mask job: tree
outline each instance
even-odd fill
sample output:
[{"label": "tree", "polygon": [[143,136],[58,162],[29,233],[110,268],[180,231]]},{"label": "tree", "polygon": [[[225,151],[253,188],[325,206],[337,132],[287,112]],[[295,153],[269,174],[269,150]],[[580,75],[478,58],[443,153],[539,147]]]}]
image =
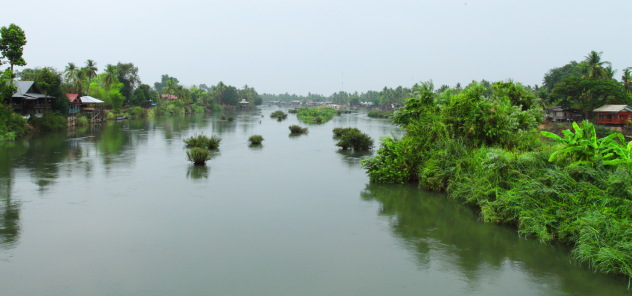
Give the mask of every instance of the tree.
[{"label": "tree", "polygon": [[122,63],[120,62],[116,64],[118,82],[123,83],[123,87],[121,90],[121,94],[129,100],[132,96],[132,94],[141,81],[138,75],[138,68],[132,63]]},{"label": "tree", "polygon": [[623,85],[613,79],[586,79],[576,76],[572,76],[555,85],[551,95],[559,100],[556,101],[562,106],[575,108],[583,111],[587,119],[593,110],[607,103],[616,103],[628,100],[628,96],[624,90]]},{"label": "tree", "polygon": [[150,86],[146,84],[140,84],[134,91],[129,101],[130,105],[137,106],[144,106],[150,104],[158,95],[156,91],[152,90]]},{"label": "tree", "polygon": [[27,43],[24,31],[18,26],[12,23],[9,27],[4,27],[0,28],[0,52],[2,53],[2,57],[8,59],[10,66],[11,71],[13,72],[14,65],[22,66],[26,65],[26,63],[22,56],[23,54],[23,46]]},{"label": "tree", "polygon": [[228,105],[233,105],[233,106],[238,104],[238,96],[237,89],[233,86],[226,85],[220,81],[214,88],[212,93],[213,99],[217,102],[221,104]]},{"label": "tree", "polygon": [[632,68],[629,67],[623,70],[623,74],[621,78],[621,82],[623,85],[624,90],[629,94],[632,92],[632,75],[631,70]]},{"label": "tree", "polygon": [[582,74],[584,78],[601,79],[612,78],[607,76],[610,74],[608,73],[607,66],[611,66],[611,63],[607,61],[601,61],[602,52],[591,51],[585,58],[582,64]]},{"label": "tree", "polygon": [[174,77],[170,77],[169,75],[165,74],[164,73],[161,77],[161,81],[159,82],[155,82],[154,84],[154,88],[157,92],[161,93],[165,93],[163,90],[167,83],[167,81],[172,80],[173,83],[177,84],[179,83],[178,79]]},{"label": "tree", "polygon": [[104,86],[106,90],[106,92],[108,92],[112,84],[117,83],[118,81],[117,74],[118,76],[118,71],[116,67],[112,65],[108,64],[106,67],[103,79]]}]

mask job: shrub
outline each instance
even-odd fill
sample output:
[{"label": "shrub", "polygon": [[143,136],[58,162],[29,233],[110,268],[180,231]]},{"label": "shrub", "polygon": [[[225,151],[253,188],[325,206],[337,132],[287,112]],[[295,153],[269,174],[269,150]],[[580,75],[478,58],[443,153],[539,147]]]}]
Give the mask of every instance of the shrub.
[{"label": "shrub", "polygon": [[362,132],[356,128],[350,128],[345,131],[340,138],[339,142],[335,145],[341,147],[344,151],[350,148],[354,150],[360,151],[364,151],[369,150],[373,147],[373,140],[367,135]]},{"label": "shrub", "polygon": [[210,159],[210,151],[204,148],[195,147],[186,152],[187,158],[190,161],[194,163],[194,165],[205,165],[206,161]]},{"label": "shrub", "polygon": [[200,134],[183,140],[187,146],[188,147],[194,147],[203,148],[211,150],[218,149],[221,141],[221,138],[213,135],[209,139],[206,135]]},{"label": "shrub", "polygon": [[146,116],[146,111],[142,108],[138,106],[133,106],[135,107],[132,107],[127,110],[127,114],[131,117],[135,117]]},{"label": "shrub", "polygon": [[261,144],[264,139],[261,135],[253,135],[249,137],[249,141],[251,145],[261,145]]},{"label": "shrub", "polygon": [[38,130],[43,131],[54,131],[66,129],[68,125],[67,117],[63,115],[58,113],[48,112],[41,117],[31,116],[29,122],[32,126]]},{"label": "shrub", "polygon": [[297,112],[297,117],[301,120],[305,122],[309,122],[320,123],[326,122],[332,119],[338,112],[333,108],[328,106],[317,106],[319,107],[303,108],[299,108]]},{"label": "shrub", "polygon": [[89,121],[87,117],[85,115],[79,114],[78,116],[77,114],[76,125],[79,126],[85,126],[89,125]]},{"label": "shrub", "polygon": [[393,112],[389,111],[388,111],[373,110],[368,112],[368,117],[377,118],[390,118],[393,114]]},{"label": "shrub", "polygon": [[288,114],[287,114],[280,110],[278,110],[273,112],[272,112],[270,116],[271,118],[275,118],[279,121],[283,120],[287,118]]},{"label": "shrub", "polygon": [[303,134],[308,132],[308,128],[304,128],[297,125],[293,125],[289,126],[291,133],[292,134]]}]

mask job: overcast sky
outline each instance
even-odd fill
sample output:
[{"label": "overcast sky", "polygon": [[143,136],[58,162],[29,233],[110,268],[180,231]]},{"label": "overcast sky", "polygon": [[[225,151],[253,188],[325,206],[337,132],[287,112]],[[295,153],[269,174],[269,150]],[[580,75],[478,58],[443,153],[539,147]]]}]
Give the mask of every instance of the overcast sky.
[{"label": "overcast sky", "polygon": [[435,85],[463,83],[484,79],[492,81],[512,79],[527,85],[541,84],[545,72],[574,60],[581,60],[592,50],[603,52],[603,59],[612,62],[619,79],[623,68],[632,66],[632,0],[573,1],[515,0],[388,0],[371,1],[349,0],[231,0],[219,1],[185,0],[175,1],[119,0],[101,1],[67,0],[48,1],[21,0],[7,1],[1,5],[0,27],[14,23],[24,29],[27,39],[24,55],[28,68],[51,66],[61,71],[70,61],[82,67],[88,58],[96,61],[100,72],[107,63],[130,62],[137,66],[142,82],[152,85],[164,74],[176,77],[185,86],[202,84],[213,85],[220,81],[239,87],[248,84],[261,93],[329,94],[342,90],[350,92],[381,89],[385,87],[410,86],[419,81],[433,80]]}]

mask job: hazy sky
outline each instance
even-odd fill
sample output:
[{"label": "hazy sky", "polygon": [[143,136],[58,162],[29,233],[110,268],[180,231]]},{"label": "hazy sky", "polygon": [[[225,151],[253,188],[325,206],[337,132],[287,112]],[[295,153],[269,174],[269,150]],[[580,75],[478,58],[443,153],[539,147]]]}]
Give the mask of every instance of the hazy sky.
[{"label": "hazy sky", "polygon": [[494,81],[511,79],[529,85],[540,84],[545,73],[572,60],[581,60],[592,50],[603,52],[603,59],[612,62],[618,79],[623,68],[632,66],[632,0],[573,1],[515,0],[389,0],[371,1],[349,0],[238,0],[212,1],[116,0],[105,1],[63,0],[51,1],[19,0],[0,4],[0,27],[15,23],[25,31],[27,39],[24,55],[29,67],[53,67],[61,71],[71,61],[82,67],[87,59],[95,59],[100,72],[107,63],[131,62],[138,67],[142,82],[152,85],[164,74],[176,77],[183,85],[214,84],[220,81],[239,87],[248,84],[261,93],[330,94],[339,90],[354,91],[380,90],[384,87],[410,86],[417,82],[432,79],[436,86],[443,84],[453,85],[483,79]]}]

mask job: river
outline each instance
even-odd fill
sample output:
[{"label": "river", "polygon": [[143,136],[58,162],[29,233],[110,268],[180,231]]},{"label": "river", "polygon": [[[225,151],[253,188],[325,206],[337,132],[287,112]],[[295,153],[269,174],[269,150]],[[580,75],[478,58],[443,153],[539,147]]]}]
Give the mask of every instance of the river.
[{"label": "river", "polygon": [[[365,113],[343,114],[321,125],[301,124],[293,113],[281,123],[268,117],[278,107],[264,106],[257,110],[234,112],[234,121],[222,120],[219,115],[204,114],[149,120],[139,119],[107,123],[99,127],[83,128],[71,133],[44,134],[0,146],[0,295],[21,295],[365,295],[629,295],[624,278],[595,274],[570,259],[567,248],[518,237],[514,228],[480,222],[474,210],[441,194],[424,192],[413,185],[371,185],[359,160],[374,153],[339,152],[332,137],[333,127],[356,127],[371,136],[379,146],[379,137],[402,133],[387,120],[368,118]],[[200,133],[222,137],[220,148],[205,167],[195,167],[186,160],[183,139]],[[307,135],[290,136],[288,126],[296,124],[310,128]],[[247,138],[255,133],[265,137],[262,147],[249,147]]]}]

